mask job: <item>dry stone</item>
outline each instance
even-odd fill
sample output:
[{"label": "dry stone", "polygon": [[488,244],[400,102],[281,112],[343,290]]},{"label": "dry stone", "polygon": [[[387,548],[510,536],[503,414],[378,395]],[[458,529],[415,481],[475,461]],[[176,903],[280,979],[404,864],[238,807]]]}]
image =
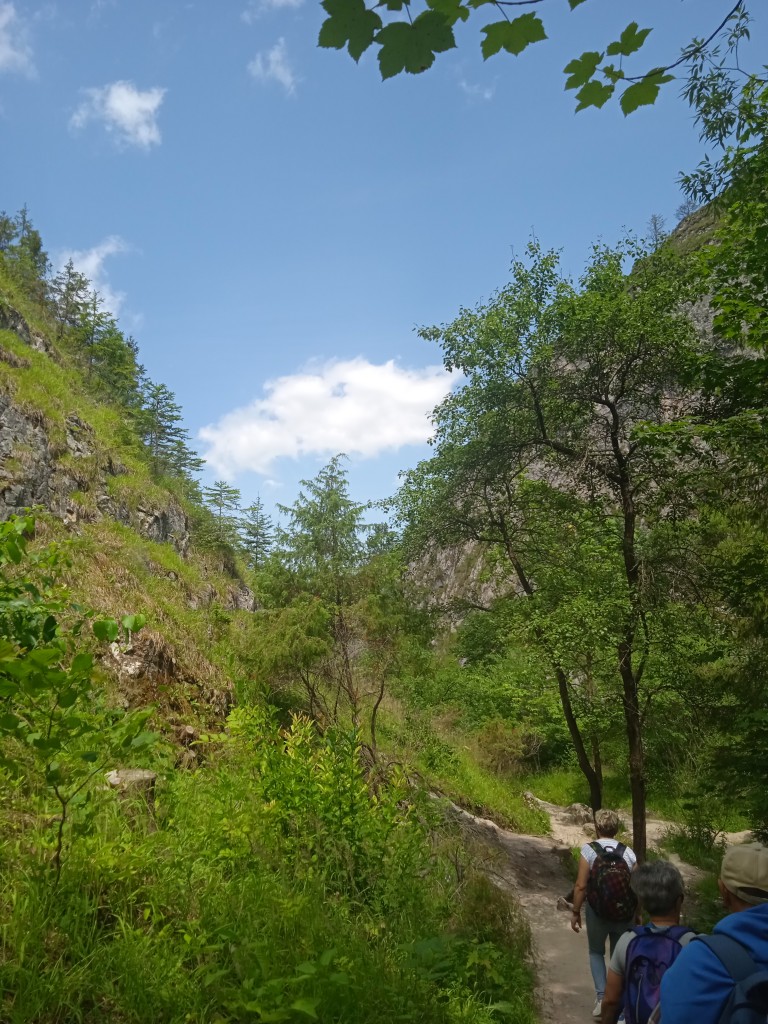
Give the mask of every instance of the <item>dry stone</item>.
[{"label": "dry stone", "polygon": [[136,814],[136,799],[141,800],[149,813],[149,827],[152,832],[156,827],[154,813],[155,797],[156,773],[147,769],[114,769],[105,775],[109,786],[116,791],[121,800],[133,801],[133,806],[127,804],[128,819],[136,823],[143,814]]},{"label": "dry stone", "polygon": [[570,821],[576,825],[584,825],[593,821],[593,813],[591,808],[586,805],[579,803],[575,803],[566,808],[565,814]]}]

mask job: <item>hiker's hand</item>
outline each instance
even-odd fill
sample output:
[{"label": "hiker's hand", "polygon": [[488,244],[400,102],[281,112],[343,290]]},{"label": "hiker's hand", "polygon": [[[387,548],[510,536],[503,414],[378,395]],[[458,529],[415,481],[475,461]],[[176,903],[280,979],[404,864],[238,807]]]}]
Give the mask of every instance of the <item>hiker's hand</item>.
[{"label": "hiker's hand", "polygon": [[571,927],[573,931],[577,933],[580,932],[582,924],[581,919],[581,915],[580,911],[573,910],[571,920]]}]

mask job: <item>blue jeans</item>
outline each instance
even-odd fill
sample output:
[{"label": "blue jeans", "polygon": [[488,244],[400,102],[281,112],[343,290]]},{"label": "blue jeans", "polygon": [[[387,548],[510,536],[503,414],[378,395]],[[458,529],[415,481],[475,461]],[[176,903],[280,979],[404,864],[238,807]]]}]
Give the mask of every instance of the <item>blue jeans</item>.
[{"label": "blue jeans", "polygon": [[610,921],[599,917],[588,903],[585,903],[586,923],[590,965],[597,999],[602,1000],[605,990],[607,974],[605,959],[605,951],[606,939],[609,940],[610,955],[612,955],[617,941],[622,934],[633,927],[633,919],[622,922]]}]

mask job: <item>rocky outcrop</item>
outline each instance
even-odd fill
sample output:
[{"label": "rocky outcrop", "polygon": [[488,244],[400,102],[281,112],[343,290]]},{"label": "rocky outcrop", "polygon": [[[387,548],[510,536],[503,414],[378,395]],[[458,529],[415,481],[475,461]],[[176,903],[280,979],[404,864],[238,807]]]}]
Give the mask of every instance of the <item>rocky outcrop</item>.
[{"label": "rocky outcrop", "polygon": [[194,677],[180,662],[170,644],[158,633],[147,629],[132,638],[128,645],[111,643],[107,664],[117,675],[122,704],[126,708],[142,707],[152,704],[161,704],[176,715],[192,716],[192,701],[202,702],[217,715],[223,718],[229,710],[232,702],[232,692],[215,686],[213,671],[208,664],[196,666]]},{"label": "rocky outcrop", "polygon": [[142,505],[136,506],[134,521],[130,522],[142,536],[154,541],[164,543],[171,543],[183,557],[187,554],[190,543],[189,521],[183,510],[178,504],[171,500],[165,508],[159,509]]},{"label": "rocky outcrop", "polygon": [[[167,505],[161,508],[142,503],[131,510],[125,502],[118,502],[109,492],[109,479],[126,471],[111,455],[100,452],[93,429],[76,415],[67,418],[64,446],[51,444],[45,419],[39,412],[16,405],[9,395],[0,393],[0,520],[38,505],[48,508],[70,526],[107,516],[132,527],[149,540],[172,544],[183,557],[187,554],[190,543],[189,520],[181,507],[170,495]],[[74,491],[92,494],[93,500],[86,506],[72,499]]]},{"label": "rocky outcrop", "polygon": [[14,308],[0,300],[0,329],[5,329],[13,332],[26,344],[34,350],[51,355],[52,349],[47,339],[30,327],[24,317]]},{"label": "rocky outcrop", "polygon": [[25,411],[15,406],[8,395],[0,393],[0,518],[5,519],[12,514],[34,505],[49,506],[51,501],[51,483],[53,475],[53,458],[44,425],[43,416],[33,411]]},{"label": "rocky outcrop", "polygon": [[225,610],[254,612],[258,606],[251,590],[244,584],[240,583],[239,585],[228,588],[224,605]]},{"label": "rocky outcrop", "polygon": [[15,369],[24,369],[29,368],[30,364],[28,360],[17,355],[0,344],[0,360]]},{"label": "rocky outcrop", "polygon": [[469,542],[440,548],[435,546],[419,561],[410,567],[411,576],[422,595],[425,606],[441,612],[450,629],[456,628],[462,621],[470,607],[490,608],[504,589],[509,589],[509,580],[504,585],[490,570],[483,546],[478,543]]}]

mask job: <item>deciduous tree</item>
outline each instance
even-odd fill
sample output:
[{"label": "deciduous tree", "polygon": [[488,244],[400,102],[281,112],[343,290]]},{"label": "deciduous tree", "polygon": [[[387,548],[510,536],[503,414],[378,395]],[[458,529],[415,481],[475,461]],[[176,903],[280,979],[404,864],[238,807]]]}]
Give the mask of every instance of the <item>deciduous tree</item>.
[{"label": "deciduous tree", "polygon": [[[614,250],[597,246],[578,288],[559,278],[556,255],[529,246],[529,264],[515,262],[511,282],[486,305],[462,311],[454,323],[422,331],[422,336],[441,345],[447,370],[460,370],[466,382],[435,411],[434,455],[406,476],[397,504],[411,544],[422,551],[433,543],[474,542],[487,548],[501,594],[517,593],[528,639],[549,659],[580,767],[588,781],[593,805],[601,803],[601,776],[582,731],[574,699],[583,700],[592,684],[606,688],[624,721],[632,795],[634,843],[642,856],[645,849],[646,768],[643,731],[654,695],[667,687],[681,660],[670,653],[670,645],[681,636],[679,606],[689,607],[679,566],[684,553],[672,542],[668,524],[692,515],[685,483],[685,451],[664,452],[645,437],[650,424],[662,428],[685,410],[684,380],[689,363],[701,344],[682,308],[690,284],[685,262],[669,250],[646,251],[630,240]],[[658,529],[666,530],[667,547],[654,541]],[[632,274],[624,272],[627,259],[634,261]]]}]

